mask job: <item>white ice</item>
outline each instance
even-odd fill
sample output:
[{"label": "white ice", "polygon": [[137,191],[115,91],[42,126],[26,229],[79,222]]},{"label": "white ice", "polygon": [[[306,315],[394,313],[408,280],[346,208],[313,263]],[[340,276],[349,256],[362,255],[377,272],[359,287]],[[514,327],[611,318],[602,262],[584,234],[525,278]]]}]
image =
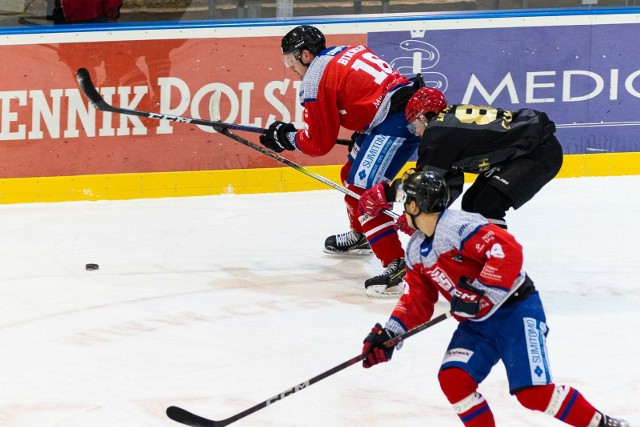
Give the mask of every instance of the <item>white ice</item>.
[{"label": "white ice", "polygon": [[[363,337],[375,322],[385,322],[395,302],[370,300],[363,293],[363,280],[383,270],[374,257],[338,258],[321,253],[325,236],[347,230],[342,194],[329,190],[297,193],[0,206],[1,263],[0,274],[0,425],[37,427],[178,426],[163,413],[168,405],[177,405],[211,418],[223,420],[359,354]],[[640,273],[637,245],[640,235],[640,176],[555,179],[526,206],[507,215],[511,230],[525,247],[526,266],[544,301],[551,330],[548,342],[555,382],[575,386],[601,411],[640,423]],[[236,422],[237,426],[419,426],[452,427],[461,425],[439,388],[435,375],[456,321],[450,319],[410,338],[389,363],[366,370],[357,364]],[[504,367],[499,363],[480,389],[490,403],[499,426],[511,427],[564,425],[550,417],[524,409],[508,394]],[[99,263],[99,271],[85,271],[85,263]]]}]

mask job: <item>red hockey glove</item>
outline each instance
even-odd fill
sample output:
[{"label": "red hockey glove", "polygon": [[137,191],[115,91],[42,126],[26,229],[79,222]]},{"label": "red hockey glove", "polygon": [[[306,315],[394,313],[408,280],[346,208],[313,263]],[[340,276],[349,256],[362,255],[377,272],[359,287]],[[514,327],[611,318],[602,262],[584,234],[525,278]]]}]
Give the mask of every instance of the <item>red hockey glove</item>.
[{"label": "red hockey glove", "polygon": [[409,226],[405,215],[403,214],[396,219],[395,227],[396,229],[410,236],[414,235],[413,234],[416,230],[412,228]]},{"label": "red hockey glove", "polygon": [[361,196],[359,202],[359,207],[361,214],[365,213],[372,217],[378,216],[383,209],[392,209],[392,204],[387,199],[386,193],[389,188],[389,184],[385,182],[382,182],[375,185],[371,188],[365,191]]},{"label": "red hockey glove", "polygon": [[469,283],[469,278],[461,277],[454,291],[454,295],[451,300],[450,303],[451,310],[454,315],[461,318],[474,318],[481,317],[489,311],[491,305],[484,297],[485,292],[473,286]]},{"label": "red hockey glove", "polygon": [[392,346],[388,348],[383,345],[387,340],[394,338],[396,334],[388,329],[383,327],[377,322],[363,342],[362,354],[366,354],[366,359],[363,360],[363,368],[369,368],[375,364],[387,362],[391,359],[395,346]]},{"label": "red hockey glove", "polygon": [[295,147],[291,143],[287,137],[288,133],[298,132],[297,131],[293,124],[280,121],[273,122],[259,138],[261,144],[275,152],[279,153],[285,150],[295,150]]}]

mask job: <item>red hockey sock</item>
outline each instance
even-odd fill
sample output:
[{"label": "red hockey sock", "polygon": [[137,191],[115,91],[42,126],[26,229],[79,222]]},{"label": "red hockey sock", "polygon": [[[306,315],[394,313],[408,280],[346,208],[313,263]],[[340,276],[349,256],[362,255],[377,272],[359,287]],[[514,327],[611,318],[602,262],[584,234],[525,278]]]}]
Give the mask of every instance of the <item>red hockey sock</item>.
[{"label": "red hockey sock", "polygon": [[463,370],[458,368],[449,368],[439,371],[439,379],[441,388],[461,420],[466,427],[495,427],[495,421],[491,410],[488,404],[482,395],[477,392],[478,383],[467,373]]},{"label": "red hockey sock", "polygon": [[394,219],[387,215],[379,215],[375,217],[370,217],[366,214],[359,218],[362,224],[362,229],[373,251],[377,257],[382,263],[383,267],[386,267],[396,259],[404,257],[404,252],[397,231],[394,227],[395,223]]},{"label": "red hockey sock", "polygon": [[544,412],[567,424],[578,427],[598,427],[601,416],[591,404],[582,396],[580,392],[568,386],[549,384],[542,386],[533,386],[518,391],[515,395],[519,402],[525,407],[529,409]]},{"label": "red hockey sock", "polygon": [[[355,232],[363,233],[362,225],[359,220],[358,205],[358,201],[352,197],[347,195],[344,199],[346,204],[347,212],[351,229]],[[359,194],[363,192],[363,190],[351,185],[347,185],[347,188]]]},{"label": "red hockey sock", "polygon": [[[385,268],[394,260],[404,257],[404,252],[395,225],[394,219],[386,215],[379,215],[374,218],[367,216],[359,217],[359,201],[350,196],[346,195],[344,200],[346,204],[350,225],[352,231],[365,234],[373,252]],[[341,178],[347,189],[359,195],[363,194],[365,190],[347,182],[347,178],[352,164],[348,162],[341,168]]]},{"label": "red hockey sock", "polygon": [[[347,208],[347,212],[351,230],[355,232],[362,233],[362,228],[359,219],[359,212],[358,208],[359,200],[345,194],[344,200]],[[359,195],[364,193],[365,189],[357,187],[355,185],[347,183],[347,179],[352,166],[351,162],[347,162],[341,169],[340,176],[343,185],[349,190]]]}]

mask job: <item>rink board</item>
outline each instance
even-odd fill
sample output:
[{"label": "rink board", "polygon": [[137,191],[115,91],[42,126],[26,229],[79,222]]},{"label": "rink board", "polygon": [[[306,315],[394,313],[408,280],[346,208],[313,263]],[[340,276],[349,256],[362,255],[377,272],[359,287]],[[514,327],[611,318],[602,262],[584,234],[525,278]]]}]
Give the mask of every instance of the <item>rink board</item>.
[{"label": "rink board", "polygon": [[[355,24],[344,18],[300,21],[223,21],[103,26],[84,25],[7,29],[0,32],[3,82],[0,92],[0,202],[86,200],[308,190],[327,186],[205,127],[99,112],[89,106],[76,85],[75,70],[85,66],[108,103],[127,108],[209,119],[211,94],[220,92],[222,121],[264,128],[274,120],[290,121],[302,127],[302,111],[298,99],[299,81],[283,65],[279,51],[280,37],[300,22],[318,25],[326,34],[330,44],[366,44],[405,75],[423,74],[430,85],[443,89],[451,103],[491,104],[513,109],[527,107],[545,111],[559,125],[557,134],[567,155],[561,176],[640,174],[637,106],[640,95],[640,46],[634,41],[640,30],[640,9],[600,10],[589,12],[573,10],[527,11],[504,13],[364,16]],[[289,159],[335,180],[347,154],[344,146],[337,146],[328,156],[313,158],[297,153],[285,153]],[[252,142],[258,142],[256,133],[238,132]],[[340,136],[346,139],[351,133],[345,130]]]},{"label": "rink board", "polygon": [[[69,177],[29,178],[0,179],[0,195],[6,203],[9,198],[11,203],[48,202],[92,200],[114,200],[230,194],[247,194],[318,190],[331,189],[328,185],[291,168],[285,167],[210,171],[171,172],[136,174],[88,175]],[[612,153],[596,155],[566,155],[558,178],[633,175],[639,175],[640,153]],[[339,176],[341,166],[309,166],[308,170],[340,184]],[[476,177],[468,174],[465,181],[469,182]],[[415,162],[409,162],[405,168],[415,166]]]}]

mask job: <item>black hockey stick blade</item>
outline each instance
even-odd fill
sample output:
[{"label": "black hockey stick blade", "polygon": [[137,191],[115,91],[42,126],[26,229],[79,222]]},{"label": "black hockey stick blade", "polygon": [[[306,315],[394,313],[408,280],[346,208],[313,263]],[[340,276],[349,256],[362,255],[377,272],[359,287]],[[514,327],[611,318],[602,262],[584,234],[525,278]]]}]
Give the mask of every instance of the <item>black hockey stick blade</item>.
[{"label": "black hockey stick blade", "polygon": [[[216,421],[202,417],[176,406],[171,406],[167,408],[166,413],[169,418],[177,422],[193,427],[220,427],[229,425],[249,415],[312,385],[365,359],[366,354],[360,354],[312,378],[286,390],[271,398],[257,404],[228,418]],[[396,345],[400,342],[450,317],[451,312],[446,312],[408,331],[389,340],[383,344],[387,347],[391,347]]]},{"label": "black hockey stick blade", "polygon": [[179,407],[171,406],[166,409],[166,413],[169,418],[179,423],[195,427],[218,427],[228,425],[223,421],[216,421],[207,419],[199,416]]},{"label": "black hockey stick blade", "polygon": [[86,68],[81,68],[77,70],[76,77],[80,88],[92,105],[98,110],[108,111],[112,111],[111,106],[107,103],[104,100],[97,90],[92,81],[89,72]]}]

